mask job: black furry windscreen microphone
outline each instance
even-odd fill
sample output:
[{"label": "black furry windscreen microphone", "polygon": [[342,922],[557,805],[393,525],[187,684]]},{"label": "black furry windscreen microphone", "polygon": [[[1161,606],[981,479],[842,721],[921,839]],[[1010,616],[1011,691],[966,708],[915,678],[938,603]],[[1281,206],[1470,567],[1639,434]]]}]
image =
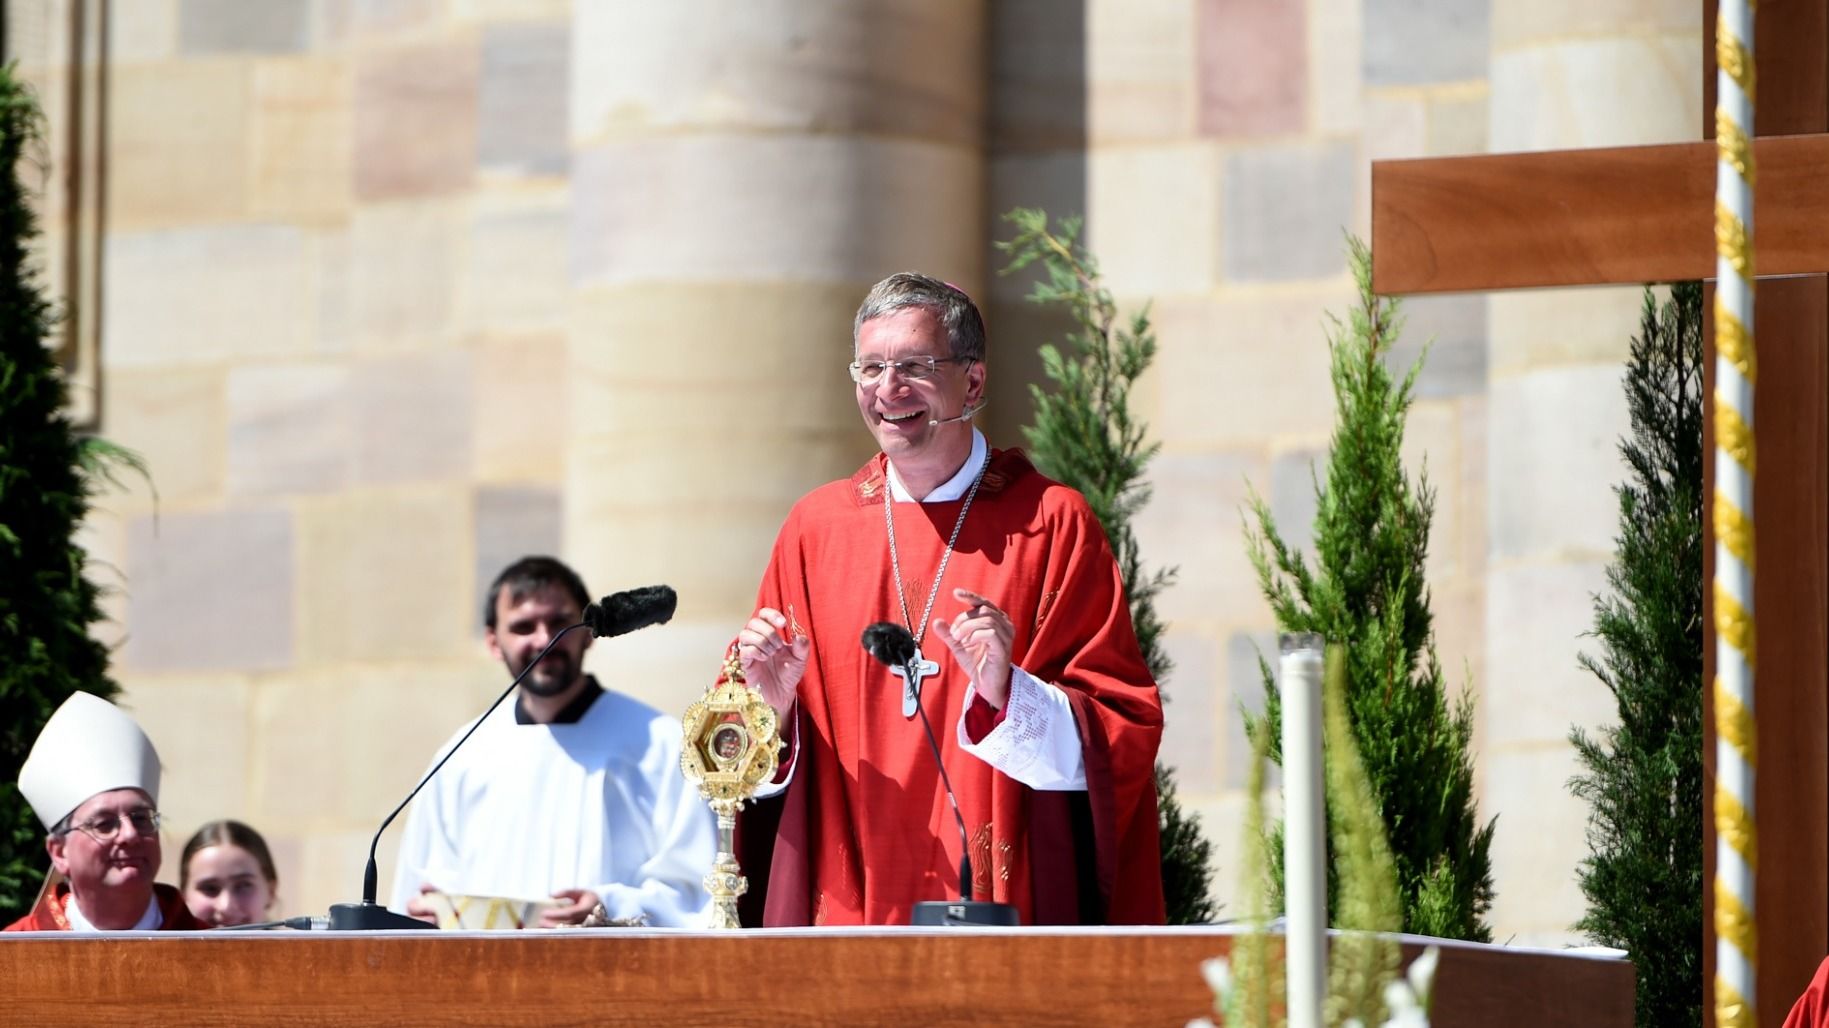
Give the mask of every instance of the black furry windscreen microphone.
[{"label": "black furry windscreen microphone", "polygon": [[668,622],[676,611],[677,597],[675,590],[665,585],[654,585],[616,593],[586,607],[582,620],[589,626],[593,636],[599,638],[619,636],[643,628]]},{"label": "black furry windscreen microphone", "polygon": [[917,648],[912,637],[907,629],[900,625],[888,622],[879,622],[871,625],[864,630],[861,643],[873,658],[891,667],[903,667],[913,659]]}]

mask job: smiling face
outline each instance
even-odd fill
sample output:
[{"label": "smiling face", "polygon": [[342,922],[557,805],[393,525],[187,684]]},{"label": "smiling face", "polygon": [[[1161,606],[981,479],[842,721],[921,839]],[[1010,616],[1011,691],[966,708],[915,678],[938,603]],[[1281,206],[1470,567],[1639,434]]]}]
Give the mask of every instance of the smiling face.
[{"label": "smiling face", "polygon": [[134,826],[131,814],[154,811],[152,800],[141,790],[128,788],[99,793],[78,806],[68,819],[72,826],[108,821],[115,822],[115,834],[105,842],[74,826],[65,834],[51,836],[46,845],[53,867],[70,881],[73,892],[81,904],[85,899],[119,891],[149,894],[162,860],[161,840],[156,830],[143,834]]},{"label": "smiling face", "polygon": [[273,885],[266,878],[256,857],[237,845],[225,843],[198,849],[190,858],[185,869],[184,900],[194,916],[211,927],[252,924],[266,919],[274,903]]},{"label": "smiling face", "polygon": [[[491,655],[502,661],[511,674],[519,674],[558,633],[582,620],[582,606],[562,587],[550,584],[516,595],[512,589],[502,587],[496,597],[496,622],[485,633]],[[589,632],[580,630],[567,635],[522,681],[520,688],[538,697],[556,697],[582,684],[582,657],[591,640]]]},{"label": "smiling face", "polygon": [[[958,470],[972,451],[972,428],[966,421],[932,426],[929,421],[951,419],[982,402],[986,372],[982,361],[940,363],[933,376],[914,382],[895,371],[886,371],[878,382],[855,385],[859,411],[882,451],[896,464],[897,471],[913,488],[912,478],[937,476],[936,485]],[[857,333],[855,360],[899,361],[924,356],[946,359],[952,356],[946,331],[938,317],[926,308],[908,307],[865,321]]]}]

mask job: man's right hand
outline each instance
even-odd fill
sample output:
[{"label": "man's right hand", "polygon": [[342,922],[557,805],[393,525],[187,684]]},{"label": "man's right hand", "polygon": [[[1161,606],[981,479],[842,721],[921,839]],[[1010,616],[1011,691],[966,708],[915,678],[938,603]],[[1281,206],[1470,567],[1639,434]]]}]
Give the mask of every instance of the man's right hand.
[{"label": "man's right hand", "polygon": [[785,719],[795,699],[797,687],[804,674],[812,642],[805,635],[795,634],[788,638],[789,620],[777,610],[765,607],[759,610],[737,635],[739,659],[747,682]]}]

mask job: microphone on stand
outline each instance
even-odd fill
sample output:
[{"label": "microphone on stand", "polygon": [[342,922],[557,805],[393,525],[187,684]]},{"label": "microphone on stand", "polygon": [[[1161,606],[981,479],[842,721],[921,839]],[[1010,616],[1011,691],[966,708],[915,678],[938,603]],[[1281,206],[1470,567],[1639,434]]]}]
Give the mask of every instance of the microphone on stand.
[{"label": "microphone on stand", "polygon": [[922,676],[914,665],[917,647],[910,632],[900,624],[881,622],[866,627],[861,642],[872,657],[889,667],[903,670],[908,688],[916,691],[915,703],[957,825],[961,843],[959,901],[926,901],[915,904],[910,923],[914,925],[947,926],[974,925],[1014,926],[1019,924],[1018,912],[1012,904],[974,900],[968,833],[933,730],[918,694]]},{"label": "microphone on stand", "polygon": [[579,628],[589,628],[594,638],[616,637],[655,624],[665,624],[674,614],[678,598],[673,588],[662,585],[639,588],[611,595],[585,608],[582,621],[559,632],[522,671],[407,795],[405,799],[383,820],[372,840],[364,875],[362,902],[335,904],[330,907],[329,929],[338,930],[430,929],[437,926],[394,912],[377,903],[378,873],[376,854],[381,835],[431,779],[545,656],[568,634]]},{"label": "microphone on stand", "polygon": [[587,605],[582,615],[584,625],[589,626],[595,638],[616,637],[648,626],[667,623],[676,611],[677,597],[675,590],[665,584],[632,589],[607,596],[598,603]]},{"label": "microphone on stand", "polygon": [[988,399],[984,399],[975,407],[968,406],[963,409],[961,414],[952,418],[940,419],[930,419],[929,423],[930,427],[969,421],[988,405]]}]

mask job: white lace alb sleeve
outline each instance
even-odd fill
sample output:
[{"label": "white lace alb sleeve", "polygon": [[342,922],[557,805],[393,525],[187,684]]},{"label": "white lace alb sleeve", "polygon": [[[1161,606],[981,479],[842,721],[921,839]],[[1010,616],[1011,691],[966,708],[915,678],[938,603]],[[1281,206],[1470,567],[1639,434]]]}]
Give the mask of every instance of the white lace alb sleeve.
[{"label": "white lace alb sleeve", "polygon": [[1081,740],[1070,702],[1064,691],[1013,666],[1011,673],[1010,694],[1004,720],[975,745],[966,733],[964,713],[976,699],[976,689],[967,689],[956,734],[961,747],[1005,774],[1036,790],[1059,791],[1085,790],[1087,786]]}]

